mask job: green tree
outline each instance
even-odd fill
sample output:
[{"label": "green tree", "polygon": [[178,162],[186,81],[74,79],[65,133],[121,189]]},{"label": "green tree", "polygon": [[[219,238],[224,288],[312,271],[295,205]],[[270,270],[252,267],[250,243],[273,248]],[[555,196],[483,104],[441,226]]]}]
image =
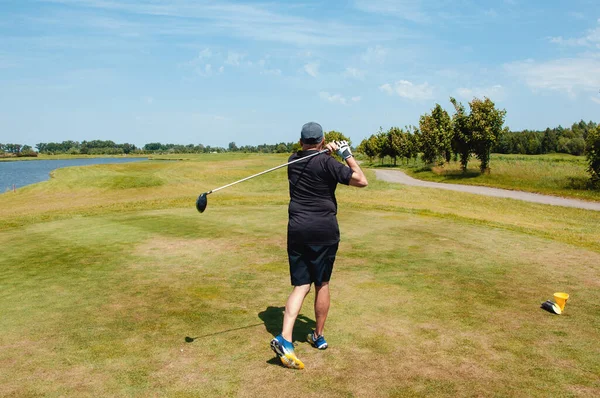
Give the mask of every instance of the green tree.
[{"label": "green tree", "polygon": [[401,156],[404,151],[405,147],[403,132],[400,128],[393,127],[386,133],[387,137],[387,143],[386,147],[387,151],[387,155],[391,157],[393,161],[395,167],[397,163],[397,157]]},{"label": "green tree", "polygon": [[[327,132],[324,135],[324,139],[325,143],[329,143],[335,141],[343,141],[341,140],[347,141],[350,146],[351,144],[351,140],[342,133],[334,130]],[[341,160],[341,158],[335,153],[334,152],[333,156],[339,160]]]},{"label": "green tree", "polygon": [[472,147],[473,151],[481,163],[480,166],[481,173],[485,172],[489,173],[489,166],[491,149],[502,132],[506,111],[496,109],[494,103],[487,97],[483,100],[475,98],[469,103],[471,112],[469,119],[469,124],[472,134]]},{"label": "green tree", "polygon": [[596,129],[588,132],[586,139],[586,147],[585,151],[586,157],[588,164],[587,170],[590,174],[591,181],[594,186],[600,186],[600,124]]},{"label": "green tree", "polygon": [[544,132],[543,137],[541,143],[541,153],[552,153],[557,152],[558,142],[557,132],[553,129],[547,128]]},{"label": "green tree", "polygon": [[438,141],[440,146],[439,151],[440,155],[448,162],[451,160],[452,150],[452,140],[453,136],[452,121],[448,113],[437,103],[432,111],[431,115],[434,121]]},{"label": "green tree", "polygon": [[539,136],[533,131],[526,131],[523,133],[525,140],[525,150],[527,154],[533,155],[541,153],[541,142]]},{"label": "green tree", "polygon": [[[135,145],[133,144],[125,143],[120,146],[125,154],[128,154],[136,150],[137,149]],[[193,149],[193,144],[192,147]]]},{"label": "green tree", "polygon": [[419,127],[421,134],[421,148],[423,161],[427,164],[433,164],[438,162],[441,157],[441,153],[440,149],[441,145],[436,129],[435,119],[429,114],[425,114],[420,117],[419,123]]},{"label": "green tree", "polygon": [[580,156],[584,154],[585,150],[585,140],[581,137],[577,137],[572,139],[567,142],[567,149],[569,154],[576,156]]},{"label": "green tree", "polygon": [[162,144],[158,142],[154,142],[156,143],[148,143],[143,146],[144,151],[157,151],[162,149]]},{"label": "green tree", "polygon": [[331,131],[327,132],[324,134],[325,142],[327,143],[335,141],[347,141],[350,146],[352,144],[351,140],[342,133],[334,130]]},{"label": "green tree", "polygon": [[472,132],[469,123],[469,117],[466,113],[465,107],[459,102],[457,102],[455,98],[451,97],[450,100],[455,109],[455,113],[453,116],[453,135],[452,146],[453,152],[459,156],[462,170],[466,173],[472,150],[471,144],[472,140]]},{"label": "green tree", "polygon": [[361,153],[367,156],[370,162],[373,162],[373,159],[379,154],[378,141],[376,135],[371,135],[368,139],[364,139],[361,143],[357,149],[357,152]]},{"label": "green tree", "polygon": [[383,165],[385,157],[391,152],[389,139],[388,138],[388,133],[383,131],[381,126],[379,130],[375,135],[375,140],[376,146],[378,150],[378,156],[381,160],[381,164]]},{"label": "green tree", "polygon": [[27,145],[23,145],[23,146],[17,156],[22,157],[37,157],[38,154],[33,150],[31,146]]},{"label": "green tree", "polygon": [[408,147],[406,155],[407,161],[412,158],[416,161],[418,157],[420,151],[421,143],[421,136],[420,132],[417,128],[413,126],[409,126],[407,129],[407,133]]},{"label": "green tree", "polygon": [[452,152],[452,140],[453,136],[452,121],[447,112],[437,103],[430,114],[425,114],[421,116],[419,124],[421,133],[422,143],[421,149],[423,153],[423,159],[427,164],[440,163],[446,161],[450,161]]},{"label": "green tree", "polygon": [[16,144],[8,143],[4,145],[4,150],[13,154],[17,154],[21,151],[22,145],[20,144]]}]

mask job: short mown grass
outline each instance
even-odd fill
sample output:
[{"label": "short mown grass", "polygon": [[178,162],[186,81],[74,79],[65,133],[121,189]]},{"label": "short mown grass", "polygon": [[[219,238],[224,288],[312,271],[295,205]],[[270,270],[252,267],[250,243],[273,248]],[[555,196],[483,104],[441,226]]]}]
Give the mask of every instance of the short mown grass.
[{"label": "short mown grass", "polygon": [[[52,180],[0,195],[0,381],[0,396],[279,396],[284,387],[298,396],[515,396],[519,397],[594,396],[600,395],[600,306],[600,213],[383,183],[369,171],[370,187],[362,190],[339,186],[338,195],[342,240],[332,282],[332,308],[325,332],[331,347],[323,352],[310,348],[303,337],[314,325],[311,293],[298,320],[295,336],[297,354],[307,363],[304,372],[281,368],[267,344],[280,331],[283,305],[290,289],[285,248],[287,216],[287,182],[283,169],[210,195],[207,210],[201,215],[194,208],[195,197],[200,193],[285,162],[285,155],[203,155],[183,161],[133,163],[57,170]],[[556,291],[566,291],[572,295],[563,316],[551,315],[538,307]],[[121,183],[134,180],[162,182],[160,184]]]},{"label": "short mown grass", "polygon": [[[590,177],[586,170],[587,166],[585,157],[562,154],[534,155],[512,155],[492,154],[490,165],[491,170],[489,174],[479,172],[479,161],[472,159],[466,172],[462,171],[459,162],[452,161],[448,164],[431,168],[420,162],[412,162],[398,161],[396,165],[406,171],[409,175],[422,180],[449,183],[476,185],[526,191],[596,201],[600,201],[600,189],[592,187],[590,183]],[[374,163],[377,168],[382,165]]]}]

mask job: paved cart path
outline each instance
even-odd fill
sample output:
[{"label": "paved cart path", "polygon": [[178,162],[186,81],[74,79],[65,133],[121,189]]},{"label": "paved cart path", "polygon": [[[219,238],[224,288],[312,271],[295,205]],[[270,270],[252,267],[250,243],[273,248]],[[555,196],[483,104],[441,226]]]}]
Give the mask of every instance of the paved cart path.
[{"label": "paved cart path", "polygon": [[449,190],[488,196],[500,197],[558,206],[571,207],[590,210],[600,211],[600,203],[595,202],[591,202],[575,199],[570,199],[547,195],[518,191],[480,186],[441,183],[418,180],[407,175],[403,172],[398,170],[386,170],[376,169],[375,172],[378,179],[388,182],[400,183],[408,185]]}]

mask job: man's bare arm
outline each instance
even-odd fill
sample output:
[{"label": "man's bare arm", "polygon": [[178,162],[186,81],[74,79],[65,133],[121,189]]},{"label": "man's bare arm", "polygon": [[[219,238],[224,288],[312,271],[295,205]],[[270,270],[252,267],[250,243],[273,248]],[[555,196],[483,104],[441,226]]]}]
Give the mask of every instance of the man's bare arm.
[{"label": "man's bare arm", "polygon": [[353,171],[351,179],[349,185],[361,188],[366,187],[368,183],[367,179],[355,158],[351,157],[346,160],[347,164]]},{"label": "man's bare arm", "polygon": [[[353,172],[349,185],[362,188],[367,186],[368,182],[363,172],[355,158],[352,155],[348,148],[348,152],[349,156],[345,160],[347,164]],[[325,145],[330,150],[330,154],[338,151],[339,147],[338,142],[332,142]],[[345,141],[343,143],[347,145]]]}]

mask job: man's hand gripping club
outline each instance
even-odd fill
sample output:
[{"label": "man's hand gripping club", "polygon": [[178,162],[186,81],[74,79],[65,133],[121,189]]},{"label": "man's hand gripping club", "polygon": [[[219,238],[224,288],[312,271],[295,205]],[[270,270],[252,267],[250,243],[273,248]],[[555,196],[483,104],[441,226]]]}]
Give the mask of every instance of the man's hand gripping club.
[{"label": "man's hand gripping club", "polygon": [[353,157],[350,147],[347,141],[343,140],[341,141],[336,141],[336,145],[338,146],[337,152],[340,157],[345,160],[346,160],[351,157]]}]

